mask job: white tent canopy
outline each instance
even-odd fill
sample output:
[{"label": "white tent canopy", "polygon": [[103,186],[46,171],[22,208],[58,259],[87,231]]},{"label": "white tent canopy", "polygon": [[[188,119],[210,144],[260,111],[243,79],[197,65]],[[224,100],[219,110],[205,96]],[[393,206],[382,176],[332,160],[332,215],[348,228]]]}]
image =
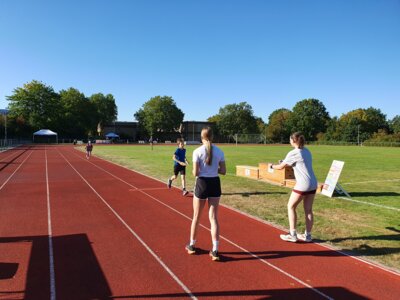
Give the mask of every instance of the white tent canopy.
[{"label": "white tent canopy", "polygon": [[42,129],[33,133],[33,143],[35,139],[35,136],[46,136],[50,137],[51,136],[55,136],[56,138],[56,143],[58,143],[58,135],[57,133],[52,131],[48,129]]},{"label": "white tent canopy", "polygon": [[119,135],[115,133],[111,132],[109,134],[108,132],[105,136],[108,138],[119,138]]}]

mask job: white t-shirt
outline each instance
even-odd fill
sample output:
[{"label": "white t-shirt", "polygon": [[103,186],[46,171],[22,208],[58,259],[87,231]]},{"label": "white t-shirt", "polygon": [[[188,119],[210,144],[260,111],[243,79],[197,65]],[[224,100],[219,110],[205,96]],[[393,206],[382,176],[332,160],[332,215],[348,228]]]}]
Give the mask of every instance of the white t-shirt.
[{"label": "white t-shirt", "polygon": [[225,161],[223,151],[216,146],[212,145],[212,161],[211,165],[207,165],[206,161],[207,153],[205,145],[203,145],[193,151],[193,164],[198,163],[199,165],[199,170],[198,177],[217,177],[218,175],[219,164],[221,161]]},{"label": "white t-shirt", "polygon": [[294,173],[296,180],[296,184],[294,189],[300,191],[309,191],[317,189],[318,184],[317,180],[313,171],[312,164],[312,157],[311,153],[307,148],[299,149],[298,148],[289,152],[283,162],[293,167]]}]

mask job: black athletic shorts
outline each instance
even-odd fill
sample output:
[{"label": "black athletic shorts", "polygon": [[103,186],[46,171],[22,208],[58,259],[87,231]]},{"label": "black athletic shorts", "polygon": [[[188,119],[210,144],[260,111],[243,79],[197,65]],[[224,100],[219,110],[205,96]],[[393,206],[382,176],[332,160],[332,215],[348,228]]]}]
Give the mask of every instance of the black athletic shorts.
[{"label": "black athletic shorts", "polygon": [[220,197],[221,195],[221,189],[220,178],[218,177],[198,177],[196,181],[195,188],[195,196],[200,199],[204,199],[216,197]]},{"label": "black athletic shorts", "polygon": [[186,167],[187,166],[183,166],[179,164],[175,165],[174,166],[174,174],[176,177],[179,173],[179,171],[181,175],[185,175]]},{"label": "black athletic shorts", "polygon": [[306,191],[301,191],[293,189],[292,191],[298,194],[303,195],[307,195],[316,194],[316,190]]}]

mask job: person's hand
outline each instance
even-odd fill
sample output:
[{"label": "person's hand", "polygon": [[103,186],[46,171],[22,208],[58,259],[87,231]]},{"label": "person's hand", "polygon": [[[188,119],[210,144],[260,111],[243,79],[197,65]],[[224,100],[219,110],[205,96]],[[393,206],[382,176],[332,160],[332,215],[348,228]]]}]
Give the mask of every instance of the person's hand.
[{"label": "person's hand", "polygon": [[180,162],[178,163],[182,166],[186,166],[187,165],[183,162]]}]

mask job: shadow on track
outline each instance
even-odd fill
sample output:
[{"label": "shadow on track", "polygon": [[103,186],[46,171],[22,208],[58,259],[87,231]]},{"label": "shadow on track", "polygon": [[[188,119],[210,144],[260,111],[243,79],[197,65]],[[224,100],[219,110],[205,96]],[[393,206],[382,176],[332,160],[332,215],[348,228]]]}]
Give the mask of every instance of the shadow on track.
[{"label": "shadow on track", "polygon": [[[100,266],[86,234],[74,234],[69,235],[53,237],[53,241],[55,272],[56,294],[58,299],[110,299],[111,291],[104,274]],[[19,294],[24,293],[24,299],[49,299],[50,292],[49,255],[49,245],[47,236],[26,236],[22,237],[16,237],[0,238],[0,243],[31,243],[31,249],[27,270],[25,291],[13,292],[0,291],[0,293],[5,293],[10,294],[10,299],[12,293]],[[0,274],[4,280],[3,276],[14,276],[13,271],[17,272],[18,264],[13,264],[6,267],[8,270],[2,268],[4,264],[0,264]]]},{"label": "shadow on track", "polygon": [[7,162],[0,161],[0,172],[10,165],[14,163],[14,161],[20,157],[29,150],[31,150],[31,147],[29,146],[24,146],[26,147],[17,148],[17,150],[24,150],[16,156],[11,159],[10,161],[5,161]]}]

